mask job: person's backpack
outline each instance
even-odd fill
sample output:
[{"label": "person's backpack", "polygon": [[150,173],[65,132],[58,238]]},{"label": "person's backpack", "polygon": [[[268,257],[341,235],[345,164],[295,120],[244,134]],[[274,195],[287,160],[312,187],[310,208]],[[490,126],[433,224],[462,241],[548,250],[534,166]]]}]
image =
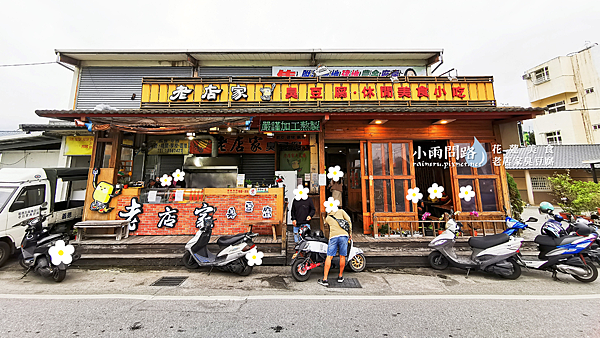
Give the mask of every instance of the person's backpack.
[{"label": "person's backpack", "polygon": [[338,219],[331,215],[328,215],[338,222],[339,226],[348,233],[350,232],[350,224],[347,220],[343,219]]}]

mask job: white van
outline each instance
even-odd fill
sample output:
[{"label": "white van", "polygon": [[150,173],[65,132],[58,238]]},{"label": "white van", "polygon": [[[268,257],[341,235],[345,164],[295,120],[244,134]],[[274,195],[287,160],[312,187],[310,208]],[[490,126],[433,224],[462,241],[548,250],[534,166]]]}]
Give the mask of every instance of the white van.
[{"label": "white van", "polygon": [[[80,220],[83,213],[86,185],[89,168],[2,168],[0,172],[0,267],[4,264],[10,255],[19,249],[26,227],[21,225],[21,223],[38,215],[50,215],[46,221],[45,226],[63,223],[71,225]],[[56,186],[59,178],[68,185],[68,193],[66,201],[55,202]]]}]

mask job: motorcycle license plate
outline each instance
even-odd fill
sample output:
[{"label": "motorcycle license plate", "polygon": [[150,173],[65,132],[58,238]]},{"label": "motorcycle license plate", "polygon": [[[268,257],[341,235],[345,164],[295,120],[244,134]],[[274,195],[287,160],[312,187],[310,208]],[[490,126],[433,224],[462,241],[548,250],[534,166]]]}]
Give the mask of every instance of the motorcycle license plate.
[{"label": "motorcycle license plate", "polygon": [[292,260],[296,258],[298,254],[297,252],[293,254],[292,259]]}]

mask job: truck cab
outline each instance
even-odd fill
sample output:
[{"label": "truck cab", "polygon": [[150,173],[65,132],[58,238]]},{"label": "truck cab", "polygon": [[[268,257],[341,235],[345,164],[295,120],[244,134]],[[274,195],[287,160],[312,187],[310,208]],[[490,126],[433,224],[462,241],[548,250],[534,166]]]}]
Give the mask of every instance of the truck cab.
[{"label": "truck cab", "polygon": [[[88,168],[2,168],[0,172],[0,266],[19,248],[25,232],[26,226],[21,226],[23,222],[39,215],[49,215],[44,226],[73,223],[82,218],[85,190],[71,190],[73,181],[87,180]],[[57,182],[59,178],[68,185],[69,193],[66,201],[56,202],[55,198]]]}]

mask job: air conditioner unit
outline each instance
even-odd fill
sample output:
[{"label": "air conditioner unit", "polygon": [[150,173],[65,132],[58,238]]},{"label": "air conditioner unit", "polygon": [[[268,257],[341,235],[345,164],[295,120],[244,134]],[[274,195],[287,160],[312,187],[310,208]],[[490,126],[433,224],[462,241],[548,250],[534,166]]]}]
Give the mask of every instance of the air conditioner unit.
[{"label": "air conditioner unit", "polygon": [[522,78],[524,80],[532,79],[531,78],[531,74],[527,73],[523,75]]}]

